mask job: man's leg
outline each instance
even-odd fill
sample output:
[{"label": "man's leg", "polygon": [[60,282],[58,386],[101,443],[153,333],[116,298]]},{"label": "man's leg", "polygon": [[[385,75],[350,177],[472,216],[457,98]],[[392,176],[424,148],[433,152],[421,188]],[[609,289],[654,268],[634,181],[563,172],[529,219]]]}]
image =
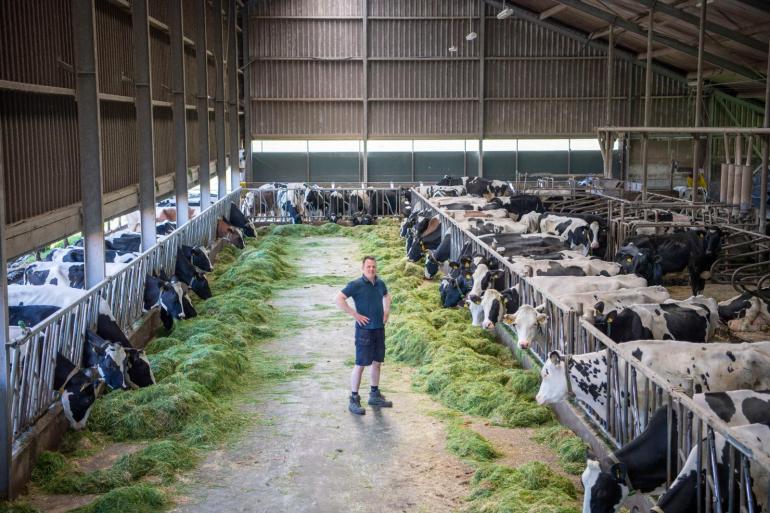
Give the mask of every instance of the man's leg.
[{"label": "man's leg", "polygon": [[[371,386],[378,388],[379,384],[382,362],[373,361],[371,367]],[[359,374],[359,385],[360,383],[361,374]]]},{"label": "man's leg", "polygon": [[[359,390],[363,372],[365,367],[358,365],[354,365],[351,375],[351,392],[357,394]],[[374,376],[374,363],[372,369],[372,376]],[[376,375],[379,377],[379,370]]]},{"label": "man's leg", "polygon": [[392,407],[392,402],[385,399],[379,389],[379,385],[382,363],[384,362],[385,354],[384,329],[377,331],[374,343],[374,356],[371,371],[371,389],[368,404],[373,406],[386,407]]},{"label": "man's leg", "polygon": [[363,372],[365,366],[356,364],[351,373],[351,394],[349,400],[349,411],[354,414],[359,415],[365,414],[365,409],[361,406],[360,397],[358,393]]}]

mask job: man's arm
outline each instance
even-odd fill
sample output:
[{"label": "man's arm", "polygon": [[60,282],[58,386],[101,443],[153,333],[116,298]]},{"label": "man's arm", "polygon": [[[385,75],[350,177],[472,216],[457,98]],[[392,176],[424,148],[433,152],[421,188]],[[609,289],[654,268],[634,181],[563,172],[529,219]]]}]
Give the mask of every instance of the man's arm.
[{"label": "man's arm", "polygon": [[337,307],[346,313],[352,316],[360,326],[364,326],[369,323],[369,318],[356,312],[355,309],[351,308],[347,302],[347,296],[340,291],[335,298],[335,303]]},{"label": "man's arm", "polygon": [[388,293],[383,296],[383,324],[387,324],[389,317],[392,299],[389,293]]}]

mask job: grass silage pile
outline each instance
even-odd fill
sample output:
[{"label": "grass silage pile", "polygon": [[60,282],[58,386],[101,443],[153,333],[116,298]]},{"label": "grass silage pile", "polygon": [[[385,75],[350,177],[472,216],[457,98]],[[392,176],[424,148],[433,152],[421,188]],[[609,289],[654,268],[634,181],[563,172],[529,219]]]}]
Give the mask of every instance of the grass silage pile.
[{"label": "grass silage pile", "polygon": [[[580,473],[584,464],[585,446],[579,438],[556,423],[550,409],[536,404],[534,397],[539,386],[539,375],[535,370],[523,370],[506,347],[502,345],[487,331],[471,325],[467,310],[441,308],[437,281],[424,281],[422,267],[407,261],[396,224],[383,223],[373,229],[353,232],[361,240],[363,252],[377,256],[379,274],[387,284],[393,298],[393,310],[387,337],[389,356],[418,368],[413,387],[435,397],[444,405],[464,413],[489,418],[493,423],[507,427],[542,427],[535,438],[556,450],[565,471],[572,473]],[[497,455],[488,441],[462,424],[452,413],[442,415],[447,421],[447,448],[476,467],[468,511],[482,513],[571,513],[580,511],[575,487],[570,480],[557,474],[540,462],[528,463],[514,469],[493,463]]]}]

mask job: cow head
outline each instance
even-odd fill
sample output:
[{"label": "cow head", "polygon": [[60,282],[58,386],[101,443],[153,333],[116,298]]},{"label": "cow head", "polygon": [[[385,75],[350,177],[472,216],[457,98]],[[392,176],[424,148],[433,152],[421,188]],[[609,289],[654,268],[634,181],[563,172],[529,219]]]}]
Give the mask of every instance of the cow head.
[{"label": "cow head", "polygon": [[490,289],[486,291],[482,302],[483,318],[481,326],[485,329],[493,329],[503,313],[503,302],[502,295],[496,291]]},{"label": "cow head", "polygon": [[225,240],[240,249],[244,249],[245,247],[243,236],[240,230],[222,219],[219,219],[217,223],[217,237]]},{"label": "cow head", "polygon": [[598,461],[589,459],[586,468],[581,477],[584,489],[583,513],[616,513],[622,503],[628,495],[629,489],[626,483],[626,467],[621,463],[617,463],[612,466],[609,473],[602,471]]},{"label": "cow head", "polygon": [[84,349],[84,363],[89,367],[95,367],[101,377],[109,388],[114,390],[128,388],[125,381],[126,367],[126,353],[122,346],[118,343],[105,340],[89,330],[86,330],[86,343]]},{"label": "cow head", "polygon": [[461,303],[464,293],[458,279],[450,277],[446,277],[442,279],[440,286],[440,295],[443,307],[448,308],[454,307]]},{"label": "cow head", "polygon": [[569,391],[567,371],[565,368],[568,364],[566,360],[556,351],[552,351],[549,355],[541,369],[541,383],[536,398],[537,403],[541,405],[558,403],[566,399],[569,395]]},{"label": "cow head", "polygon": [[544,304],[536,308],[526,304],[520,306],[518,310],[515,314],[507,314],[503,320],[505,323],[513,326],[517,334],[518,346],[522,349],[527,349],[536,338],[543,334],[548,315],[542,312]]},{"label": "cow head", "polygon": [[413,240],[411,244],[407,250],[407,259],[413,262],[417,262],[421,259],[423,255],[423,251],[422,246],[419,240]]},{"label": "cow head", "polygon": [[53,389],[59,391],[65,416],[73,428],[79,430],[84,428],[92,407],[97,397],[97,385],[94,379],[60,353],[57,353],[56,365],[54,371]]},{"label": "cow head", "polygon": [[702,231],[700,235],[703,240],[703,245],[704,253],[707,258],[716,258],[719,254],[721,250],[721,230],[718,228],[709,228],[703,233]]},{"label": "cow head", "polygon": [[635,274],[646,279],[649,284],[660,284],[662,277],[661,256],[654,254],[649,248],[640,248],[633,243],[629,243],[620,248],[614,261],[621,266],[621,274]]},{"label": "cow head", "polygon": [[127,368],[125,377],[127,385],[134,389],[146,387],[156,383],[151,367],[150,363],[143,351],[130,348],[125,350],[127,358]]},{"label": "cow head", "polygon": [[212,297],[212,293],[210,289],[209,284],[203,272],[195,271],[191,279],[190,284],[190,289],[191,289],[202,299],[206,300]]},{"label": "cow head", "polygon": [[505,314],[513,314],[517,312],[519,308],[520,302],[519,284],[516,285],[505,290],[501,293],[502,299],[502,304]]},{"label": "cow head", "polygon": [[183,245],[181,248],[184,256],[189,259],[194,266],[204,272],[213,272],[213,266],[207,251],[204,246],[197,246],[195,247]]},{"label": "cow head", "polygon": [[439,263],[433,256],[429,251],[425,260],[424,273],[425,278],[430,280],[438,273],[439,269]]}]

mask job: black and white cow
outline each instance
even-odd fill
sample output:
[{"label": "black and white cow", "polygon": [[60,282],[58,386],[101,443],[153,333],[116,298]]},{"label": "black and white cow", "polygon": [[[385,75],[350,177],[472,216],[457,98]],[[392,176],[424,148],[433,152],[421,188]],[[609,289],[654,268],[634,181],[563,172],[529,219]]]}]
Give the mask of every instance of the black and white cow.
[{"label": "black and white cow", "polygon": [[464,185],[468,178],[469,177],[452,177],[448,175],[444,175],[437,183],[437,185],[442,186],[449,186]]},{"label": "black and white cow", "polygon": [[523,276],[527,276],[531,270],[533,276],[613,276],[617,275],[621,267],[617,264],[589,258],[556,260],[546,259],[535,259],[523,257],[510,257],[514,271]]},{"label": "black and white cow", "polygon": [[[79,247],[71,247],[64,248],[56,248],[50,251],[46,256],[45,261],[60,262],[71,262],[84,263],[84,249]],[[110,263],[129,263],[137,258],[140,254],[133,252],[125,252],[105,249],[105,262]]]},{"label": "black and white cow", "polygon": [[467,193],[472,196],[503,196],[511,191],[510,187],[508,183],[500,180],[492,180],[480,177],[472,177],[466,181],[465,186]]},{"label": "black and white cow", "polygon": [[[760,298],[755,295],[746,292],[744,293],[719,303],[718,307],[720,320],[727,325],[732,331],[754,331],[761,330],[770,325],[770,305]],[[770,293],[770,289],[765,288],[761,291],[765,297]]]},{"label": "black and white cow", "polygon": [[105,236],[105,248],[109,250],[113,250],[121,252],[139,252],[141,249],[141,233],[129,231],[122,231]]},{"label": "black and white cow", "polygon": [[597,315],[594,324],[616,342],[626,342],[634,340],[684,340],[694,342],[709,342],[713,337],[719,318],[716,301],[711,297],[696,296],[682,301],[668,300],[663,303],[629,305],[621,310],[613,310],[603,315]]},{"label": "black and white cow", "polygon": [[497,252],[506,257],[519,256],[534,257],[538,255],[548,255],[559,252],[565,248],[563,241],[557,237],[539,234],[496,234],[479,236],[479,239],[486,243]]},{"label": "black and white cow", "polygon": [[528,279],[536,288],[553,296],[563,296],[571,294],[587,292],[599,292],[614,291],[627,288],[639,288],[646,287],[647,283],[645,279],[637,276],[630,275],[619,275],[610,277],[600,276],[572,276],[566,277],[536,276]]},{"label": "black and white cow", "polygon": [[254,225],[241,211],[235,203],[231,203],[228,219],[228,222],[241,230],[244,236],[251,237],[256,237],[256,229]]},{"label": "black and white cow", "polygon": [[162,222],[156,223],[156,234],[160,236],[165,236],[169,235],[176,230],[176,223],[171,221],[164,221]]},{"label": "black and white cow", "polygon": [[566,307],[578,310],[582,307],[585,316],[592,317],[591,310],[602,315],[631,305],[653,303],[662,303],[671,298],[666,288],[661,286],[651,286],[642,288],[628,289],[622,289],[614,291],[557,294],[556,298]]},{"label": "black and white cow", "polygon": [[110,389],[114,390],[127,388],[125,377],[127,370],[127,359],[125,350],[120,343],[107,341],[90,330],[86,330],[83,359],[83,366],[87,368],[95,368],[98,372],[101,378]]},{"label": "black and white cow", "polygon": [[177,255],[174,275],[183,283],[189,287],[199,297],[204,300],[213,297],[207,280],[204,273],[198,271],[194,265],[179,251]]},{"label": "black and white cow", "polygon": [[518,346],[522,349],[527,349],[531,346],[543,343],[546,339],[545,328],[547,320],[547,315],[543,312],[544,308],[543,305],[536,307],[526,304],[522,304],[514,314],[506,314],[503,319],[504,323],[512,326],[516,333]]},{"label": "black and white cow", "polygon": [[358,213],[369,213],[370,199],[369,191],[362,189],[350,191],[349,198],[349,206],[351,214]]},{"label": "black and white cow", "polygon": [[470,290],[472,286],[472,276],[470,268],[463,269],[459,263],[455,262],[450,262],[450,270],[449,274],[441,279],[439,289],[442,306],[448,308],[455,307],[461,304],[465,296]]},{"label": "black and white cow", "polygon": [[[51,262],[43,261],[30,264],[25,268],[24,284],[31,285],[55,285],[83,289],[85,288],[85,264],[81,263],[65,262]],[[109,276],[113,275],[125,268],[127,264],[107,263],[105,266],[106,275]]]},{"label": "black and white cow", "polygon": [[58,352],[54,372],[53,390],[60,391],[64,414],[73,429],[80,430],[84,428],[93,405],[97,397],[97,380],[71,362]]},{"label": "black and white cow", "polygon": [[499,292],[494,289],[489,289],[485,290],[481,300],[482,316],[481,327],[485,329],[493,329],[497,323],[502,322],[505,316],[515,314],[519,308],[520,303],[519,284]]},{"label": "black and white cow", "polygon": [[202,246],[198,246],[194,247],[185,245],[181,245],[180,250],[181,254],[195,266],[199,270],[202,272],[213,272],[213,266],[206,248]]},{"label": "black and white cow", "polygon": [[[618,350],[624,358],[637,360],[667,378],[672,386],[692,390],[696,393],[742,389],[763,390],[770,388],[770,342],[763,342],[732,344],[728,343],[698,343],[654,340],[626,342]],[[570,393],[593,410],[595,415],[604,420],[606,415],[607,385],[608,380],[606,350],[566,357],[554,350],[541,368],[541,385],[536,398],[538,404],[553,404],[567,399]],[[637,373],[637,389],[642,395],[645,388],[642,374]],[[621,379],[625,379],[625,365],[619,369]]]},{"label": "black and white cow", "polygon": [[304,188],[304,184],[279,184],[284,186],[275,190],[275,201],[280,211],[291,218],[293,224],[302,224]]},{"label": "black and white cow", "polygon": [[433,217],[419,217],[412,230],[413,236],[411,245],[407,249],[407,257],[410,261],[415,262],[419,261],[422,257],[425,251],[438,248],[442,240],[441,233],[441,222],[439,216]]},{"label": "black and white cow", "polygon": [[229,243],[240,249],[245,249],[245,244],[243,234],[240,229],[232,225],[220,217],[217,221],[216,234],[217,238]]},{"label": "black and white cow", "polygon": [[440,264],[449,259],[451,248],[451,236],[448,232],[443,238],[438,247],[434,250],[428,250],[425,262],[424,274],[426,279],[432,279],[438,272]]},{"label": "black and white cow", "polygon": [[559,237],[566,242],[571,249],[582,251],[587,254],[591,251],[595,251],[600,247],[599,236],[599,222],[594,222],[588,223],[584,219],[546,214],[540,219],[540,229],[541,233],[551,234]]},{"label": "black and white cow", "polygon": [[304,193],[303,204],[305,211],[314,217],[320,217],[323,213],[325,209],[325,200],[323,192],[317,185],[311,185],[305,189]]},{"label": "black and white cow", "polygon": [[336,224],[345,214],[345,201],[344,196],[340,191],[333,190],[328,194],[327,219]]},{"label": "black and white cow", "polygon": [[616,255],[615,261],[620,264],[627,273],[633,273],[646,278],[650,284],[661,284],[664,274],[680,272],[687,268],[693,295],[701,294],[705,286],[705,281],[711,277],[711,267],[718,257],[721,249],[721,232],[717,227],[704,230],[691,230],[669,234],[634,237],[626,240]]},{"label": "black and white cow", "polygon": [[128,348],[124,348],[127,356],[127,369],[125,377],[126,384],[133,389],[143,388],[155,384],[156,382],[150,363],[143,350]]},{"label": "black and white cow", "polygon": [[490,199],[488,203],[481,208],[484,210],[505,209],[515,220],[519,220],[524,215],[530,212],[544,213],[545,209],[539,197],[527,194],[518,194],[513,196],[500,198],[500,197]]},{"label": "black and white cow", "polygon": [[169,281],[161,277],[151,275],[147,275],[145,283],[144,298],[144,310],[148,311],[156,306],[160,306],[160,317],[165,329],[170,330],[173,326],[174,320],[181,320],[187,318],[195,317],[197,314],[191,302],[185,293],[180,283],[175,281]]},{"label": "black and white cow", "polygon": [[472,275],[472,280],[473,284],[471,289],[468,294],[468,300],[473,303],[480,304],[482,297],[484,291],[491,288],[501,292],[504,289],[505,281],[504,271],[497,269],[491,269],[487,263],[479,257],[476,258],[477,263]]}]

